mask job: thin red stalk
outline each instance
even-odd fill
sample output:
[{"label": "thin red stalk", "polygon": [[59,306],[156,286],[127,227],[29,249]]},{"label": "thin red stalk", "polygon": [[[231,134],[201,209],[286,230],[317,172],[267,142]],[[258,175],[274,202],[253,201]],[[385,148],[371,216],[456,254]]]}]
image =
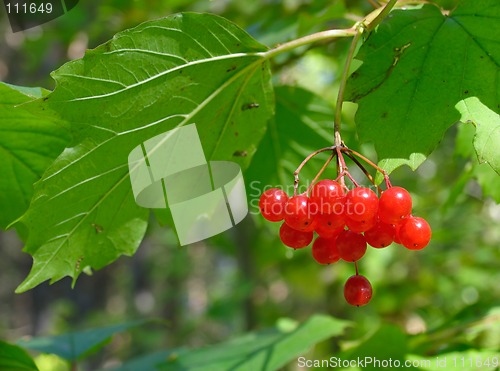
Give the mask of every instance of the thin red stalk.
[{"label": "thin red stalk", "polygon": [[361,154],[351,149],[345,147],[341,149],[346,152],[349,152],[355,156],[358,157],[374,168],[378,171],[383,174],[384,178],[387,188],[393,187],[392,186],[390,182],[389,177],[386,171]]},{"label": "thin red stalk", "polygon": [[342,152],[346,150],[348,148],[344,147],[341,147],[340,149],[337,145],[337,155],[340,173],[339,177],[336,179],[339,180],[340,178],[341,185],[345,188],[346,188],[345,183],[344,176],[347,176],[353,184],[357,187],[359,187],[359,185],[349,172],[342,154]]},{"label": "thin red stalk", "polygon": [[372,176],[366,169],[351,153],[346,151],[346,155],[359,167],[368,179],[377,189],[379,193],[379,195],[382,191],[380,187],[376,184],[374,179]]},{"label": "thin red stalk", "polygon": [[325,162],[323,166],[316,175],[315,177],[307,188],[306,193],[309,194],[312,188],[318,179],[324,171],[334,157],[336,156],[336,152],[333,150],[332,149],[332,153],[329,157]]},{"label": "thin red stalk", "polygon": [[317,150],[310,154],[306,157],[295,171],[293,174],[294,176],[294,196],[298,195],[297,194],[297,190],[299,183],[299,176],[300,172],[307,162],[312,158],[318,154],[327,151],[331,151],[335,150],[336,146],[330,146],[332,147],[327,147]]}]

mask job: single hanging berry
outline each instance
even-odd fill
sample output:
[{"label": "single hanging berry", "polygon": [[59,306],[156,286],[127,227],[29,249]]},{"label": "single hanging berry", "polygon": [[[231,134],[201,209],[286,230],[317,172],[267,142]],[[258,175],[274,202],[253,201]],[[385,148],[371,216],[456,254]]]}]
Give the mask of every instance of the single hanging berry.
[{"label": "single hanging berry", "polygon": [[344,296],[347,302],[352,305],[358,306],[362,306],[367,304],[371,300],[372,294],[372,287],[370,283],[367,278],[361,275],[354,275],[349,278],[346,282],[344,288]]}]

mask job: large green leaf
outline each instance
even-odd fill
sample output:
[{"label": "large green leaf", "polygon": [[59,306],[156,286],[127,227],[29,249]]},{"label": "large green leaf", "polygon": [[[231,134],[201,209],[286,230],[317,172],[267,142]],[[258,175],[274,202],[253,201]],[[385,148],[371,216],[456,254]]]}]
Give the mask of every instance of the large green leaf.
[{"label": "large green leaf", "polygon": [[158,368],[162,370],[205,371],[215,371],[226,370],[241,371],[246,370],[250,371],[257,370],[262,371],[279,369],[309,350],[313,345],[330,337],[343,334],[349,322],[322,315],[316,315],[300,325],[288,320],[275,328],[242,336],[233,340],[210,347],[186,352],[181,352],[175,357],[171,356],[168,361]]},{"label": "large green leaf", "polygon": [[[357,56],[364,63],[349,79],[346,95],[347,99],[359,103],[356,119],[360,140],[373,141],[383,165],[390,171],[404,163],[415,169],[436,146],[446,130],[461,118],[456,107],[457,103],[469,97],[475,97],[486,107],[497,113],[500,107],[500,67],[500,3],[496,0],[463,0],[450,15],[443,15],[438,8],[432,5],[425,5],[420,9],[396,10],[373,32],[362,46]],[[483,151],[483,160],[493,164],[494,154]]]},{"label": "large green leaf", "polygon": [[39,115],[35,116],[25,110],[23,104],[48,93],[40,88],[28,88],[13,86],[0,82],[0,204],[0,228],[5,228],[26,211],[33,195],[33,183],[39,180],[45,170],[62,151],[69,139],[69,134],[65,129],[52,121]]},{"label": "large green leaf", "polygon": [[114,334],[124,332],[130,329],[144,324],[146,321],[137,321],[122,324],[99,328],[86,330],[67,334],[48,337],[39,337],[26,340],[20,340],[17,344],[22,347],[48,354],[53,354],[70,361],[74,361],[83,358],[91,353],[99,350],[109,341]]},{"label": "large green leaf", "polygon": [[0,341],[0,370],[21,371],[37,371],[38,369],[33,360],[26,352],[25,350],[15,345]]},{"label": "large green leaf", "polygon": [[237,26],[218,16],[204,14],[184,13],[145,23],[116,35],[111,41],[87,53],[83,59],[68,63],[52,74],[57,83],[55,91],[33,106],[33,111],[48,110],[72,125],[74,142],[55,162],[36,186],[34,200],[21,221],[30,229],[25,251],[33,255],[34,263],[31,273],[16,291],[25,291],[48,279],[55,281],[70,275],[74,281],[85,267],[102,268],[123,254],[130,255],[135,252],[145,232],[149,211],[137,206],[132,195],[128,173],[127,160],[130,151],[147,139],[174,128],[195,123],[201,138],[207,160],[232,160],[247,166],[265,130],[267,122],[273,111],[273,95],[265,48]]}]

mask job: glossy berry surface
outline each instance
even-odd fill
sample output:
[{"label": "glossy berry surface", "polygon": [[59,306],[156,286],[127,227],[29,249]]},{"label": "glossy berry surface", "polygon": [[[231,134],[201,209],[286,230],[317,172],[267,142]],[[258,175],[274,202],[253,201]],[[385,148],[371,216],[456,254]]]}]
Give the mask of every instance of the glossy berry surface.
[{"label": "glossy berry surface", "polygon": [[352,305],[357,306],[362,306],[367,304],[371,300],[372,294],[372,287],[370,283],[367,278],[361,275],[354,275],[349,278],[346,282],[344,288],[344,296],[347,302]]},{"label": "glossy berry surface", "polygon": [[370,229],[376,225],[376,217],[373,218],[365,220],[357,221],[347,218],[346,219],[346,225],[348,229],[352,231],[357,233],[361,233],[366,231]]},{"label": "glossy berry surface", "polygon": [[338,250],[336,244],[336,238],[324,238],[320,236],[315,239],[312,248],[312,253],[313,257],[318,263],[323,264],[329,264],[337,262],[340,258]]},{"label": "glossy berry surface", "polygon": [[332,233],[340,229],[343,229],[345,225],[344,217],[340,214],[328,213],[329,214],[320,213],[315,216],[316,230],[320,235],[320,231],[327,233],[329,232]]},{"label": "glossy berry surface", "polygon": [[342,187],[339,183],[333,180],[328,179],[324,179],[315,184],[312,190],[310,197],[310,201],[320,213],[333,213],[337,210],[341,209],[343,205],[343,201],[344,195]]},{"label": "glossy berry surface", "polygon": [[422,249],[427,246],[431,238],[432,233],[429,224],[423,218],[410,216],[401,222],[398,231],[398,237],[401,244],[407,248],[411,250],[418,250]]},{"label": "glossy berry surface", "polygon": [[313,232],[308,232],[298,231],[290,227],[285,223],[283,223],[280,228],[279,234],[281,240],[286,246],[297,249],[306,247],[310,244],[313,238]]},{"label": "glossy berry surface", "polygon": [[259,202],[259,208],[261,213],[264,218],[270,221],[275,222],[283,220],[285,215],[285,206],[288,200],[288,196],[283,190],[276,188],[272,188],[265,191],[261,196]]},{"label": "glossy berry surface", "polygon": [[379,201],[377,195],[370,188],[358,187],[349,191],[346,196],[345,207],[345,213],[348,218],[355,221],[372,220],[377,214]]},{"label": "glossy berry surface", "polygon": [[378,248],[383,248],[388,246],[394,241],[395,233],[395,225],[387,224],[382,222],[378,222],[375,226],[364,233],[365,238],[367,243],[373,247]]},{"label": "glossy berry surface", "polygon": [[381,221],[388,224],[396,224],[400,222],[410,214],[412,210],[412,198],[408,191],[401,187],[391,187],[384,191],[380,197],[378,209],[378,214]]},{"label": "glossy berry surface", "polygon": [[347,230],[340,232],[337,238],[336,242],[340,257],[344,260],[350,262],[354,262],[362,258],[366,251],[367,247],[366,241],[363,235]]},{"label": "glossy berry surface", "polygon": [[316,213],[312,208],[308,197],[304,195],[297,195],[289,198],[285,206],[285,214],[284,218],[286,223],[292,228],[298,230],[305,230],[309,227],[313,221],[314,217]]}]

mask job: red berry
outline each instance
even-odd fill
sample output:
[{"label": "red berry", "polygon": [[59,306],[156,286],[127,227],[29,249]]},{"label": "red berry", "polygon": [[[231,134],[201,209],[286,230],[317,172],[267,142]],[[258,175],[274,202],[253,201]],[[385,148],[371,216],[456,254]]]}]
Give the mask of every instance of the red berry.
[{"label": "red berry", "polygon": [[289,198],[285,206],[285,215],[284,219],[287,224],[294,229],[303,231],[308,228],[313,221],[316,211],[311,207],[308,196],[302,195],[297,195]]},{"label": "red berry", "polygon": [[340,232],[337,238],[336,242],[340,257],[344,260],[350,262],[354,262],[362,258],[366,251],[367,247],[366,241],[363,235],[347,230]]},{"label": "red berry", "polygon": [[379,202],[378,213],[381,221],[388,224],[397,224],[403,219],[410,215],[412,208],[412,202],[411,195],[403,187],[391,187],[382,193]]},{"label": "red berry", "polygon": [[336,245],[335,238],[324,238],[320,236],[315,239],[312,248],[312,254],[314,258],[318,263],[323,264],[329,264],[337,262],[340,258],[338,250]]},{"label": "red berry", "polygon": [[259,205],[260,211],[263,217],[268,220],[274,222],[280,221],[284,219],[285,213],[285,205],[288,201],[288,197],[286,193],[282,190],[277,188],[272,188],[265,191],[261,196],[259,201]]},{"label": "red berry", "polygon": [[358,187],[349,191],[346,196],[345,211],[346,216],[350,219],[357,221],[368,220],[372,219],[376,216],[378,208],[378,198],[376,194],[371,189],[362,187]]},{"label": "red berry", "polygon": [[291,247],[296,249],[300,248],[304,248],[310,244],[313,238],[313,232],[305,232],[296,230],[290,227],[285,223],[283,223],[280,228],[279,234],[281,240],[286,246]]},{"label": "red berry", "polygon": [[395,226],[393,225],[384,223],[379,221],[374,227],[366,231],[364,234],[365,239],[368,244],[376,248],[383,248],[389,245],[394,241],[395,233]]},{"label": "red berry", "polygon": [[374,218],[366,220],[356,221],[349,218],[346,218],[346,224],[348,229],[354,232],[359,233],[365,232],[375,226],[377,220],[375,216]]},{"label": "red berry", "polygon": [[430,241],[432,232],[430,227],[428,223],[424,219],[419,217],[410,216],[403,220],[399,227],[398,233],[398,237],[400,240],[402,245],[411,250],[419,250],[424,248]]},{"label": "red berry", "polygon": [[328,179],[324,179],[315,184],[312,190],[310,198],[311,203],[315,205],[316,209],[321,213],[334,213],[334,211],[340,207],[342,207],[344,195],[342,187],[339,183],[333,180]]},{"label": "red berry", "polygon": [[372,294],[372,287],[370,283],[367,278],[361,275],[355,275],[350,277],[346,282],[344,288],[344,296],[347,302],[352,305],[358,306],[362,306],[367,304],[371,300]]},{"label": "red berry", "polygon": [[345,224],[344,218],[342,214],[330,213],[327,214],[319,213],[315,216],[316,228],[316,232],[321,233],[317,230],[325,231],[323,232],[328,233],[328,231],[333,232],[344,228]]}]

